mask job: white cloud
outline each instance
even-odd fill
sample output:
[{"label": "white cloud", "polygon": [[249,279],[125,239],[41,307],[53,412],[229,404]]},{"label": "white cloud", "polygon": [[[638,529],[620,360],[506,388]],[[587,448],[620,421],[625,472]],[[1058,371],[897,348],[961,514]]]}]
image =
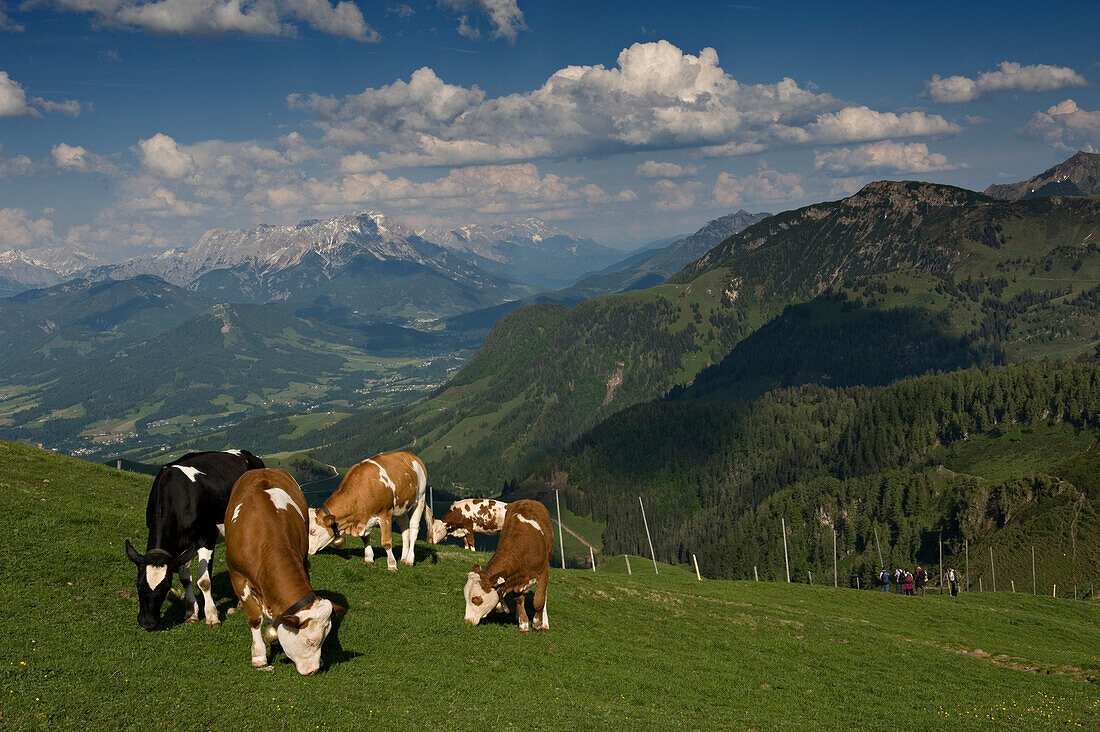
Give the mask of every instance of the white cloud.
[{"label": "white cloud", "polygon": [[174,139],[166,135],[159,133],[150,138],[138,143],[142,165],[153,173],[171,179],[180,179],[188,175],[194,168],[195,163],[193,157],[182,149]]},{"label": "white cloud", "polygon": [[697,174],[698,168],[693,165],[681,165],[667,162],[663,163],[651,160],[647,160],[635,168],[636,177],[648,179],[661,178],[667,178],[671,179],[691,176]]},{"label": "white cloud", "polygon": [[54,102],[46,100],[40,97],[35,97],[32,101],[34,105],[43,111],[51,113],[60,113],[72,117],[78,117],[82,111],[83,106],[78,100],[66,100],[62,102]]},{"label": "white cloud", "polygon": [[654,208],[660,211],[682,211],[690,208],[695,204],[696,194],[702,187],[701,183],[693,181],[678,184],[668,179],[658,181],[649,188],[657,197]]},{"label": "white cloud", "polygon": [[53,222],[47,219],[32,219],[26,210],[21,208],[2,208],[0,212],[0,246],[17,247],[25,247],[52,243],[54,241]]},{"label": "white cloud", "polygon": [[[493,27],[491,39],[504,38],[514,44],[519,32],[527,29],[522,11],[518,8],[517,0],[440,0],[440,4],[457,12],[476,11],[486,16]],[[480,39],[480,33],[476,26],[471,25],[469,16],[464,14],[459,17],[458,33],[472,39]]]},{"label": "white cloud", "polygon": [[0,179],[12,177],[36,175],[41,172],[44,166],[33,162],[30,158],[25,155],[18,155],[14,157],[5,159],[0,158]]},{"label": "white cloud", "polygon": [[13,32],[21,32],[25,30],[24,26],[14,21],[9,17],[7,15],[2,5],[0,5],[0,31]]},{"label": "white cloud", "polygon": [[116,168],[105,158],[92,153],[80,146],[71,146],[65,143],[60,143],[51,149],[51,156],[55,166],[63,170],[86,173],[93,172],[112,174],[116,172]]},{"label": "white cloud", "polygon": [[179,199],[174,192],[164,187],[157,187],[147,196],[130,198],[125,203],[124,208],[131,211],[148,213],[155,216],[168,217],[188,217],[199,216],[207,213],[208,208],[200,203],[187,201]]},{"label": "white cloud", "polygon": [[722,206],[734,206],[770,202],[778,202],[802,198],[806,195],[802,182],[802,176],[794,173],[782,173],[762,167],[757,173],[749,176],[737,177],[724,172],[720,173],[711,192],[715,201]]},{"label": "white cloud", "polygon": [[392,14],[402,21],[406,21],[412,18],[415,14],[415,10],[405,2],[386,8],[386,14],[388,15]]},{"label": "white cloud", "polygon": [[818,143],[865,141],[903,136],[953,134],[961,129],[937,115],[914,112],[899,114],[843,105],[832,96],[805,90],[789,78],[770,85],[744,85],[723,72],[714,49],[705,48],[697,55],[685,54],[667,41],[635,44],[619,53],[617,67],[569,66],[556,72],[537,90],[488,99],[480,88],[447,84],[430,68],[420,68],[409,79],[342,98],[290,95],[289,106],[311,111],[327,144],[357,149],[343,165],[362,172],[403,167],[518,162],[545,157],[612,154],[624,151],[699,148],[708,155],[736,154]]},{"label": "white cloud", "polygon": [[791,139],[800,142],[850,142],[901,137],[953,134],[962,131],[960,127],[938,115],[931,115],[921,112],[908,112],[899,115],[891,112],[879,112],[864,106],[851,106],[834,113],[823,114],[804,130],[793,130]]},{"label": "white cloud", "polygon": [[1080,149],[1086,152],[1097,152],[1100,148],[1100,111],[1089,112],[1078,107],[1074,100],[1068,99],[1042,112],[1036,113],[1021,131],[1024,135],[1044,142],[1058,148],[1072,150]]},{"label": "white cloud", "polygon": [[35,110],[27,104],[25,91],[19,83],[11,78],[7,72],[0,70],[0,117],[9,116],[30,116],[38,114]]},{"label": "white cloud", "polygon": [[937,153],[930,153],[925,143],[913,143],[907,144],[888,141],[882,141],[851,148],[843,148],[822,152],[815,152],[814,169],[841,176],[847,176],[861,171],[917,172],[921,173],[956,169],[956,165],[950,164],[944,155]]},{"label": "white cloud", "polygon": [[1040,64],[1024,66],[1018,63],[1003,61],[996,71],[981,72],[976,79],[956,75],[945,78],[935,75],[926,84],[925,95],[938,103],[956,103],[973,101],[993,92],[1009,90],[1034,91],[1044,91],[1062,88],[1086,86],[1087,80],[1071,68]]},{"label": "white cloud", "polygon": [[53,0],[53,5],[62,11],[91,12],[104,24],[136,28],[160,34],[199,36],[218,35],[235,32],[253,35],[294,35],[296,31],[295,21],[302,22],[320,32],[370,42],[379,41],[378,33],[366,23],[358,6],[352,1],[337,2],[334,6],[327,0]]}]

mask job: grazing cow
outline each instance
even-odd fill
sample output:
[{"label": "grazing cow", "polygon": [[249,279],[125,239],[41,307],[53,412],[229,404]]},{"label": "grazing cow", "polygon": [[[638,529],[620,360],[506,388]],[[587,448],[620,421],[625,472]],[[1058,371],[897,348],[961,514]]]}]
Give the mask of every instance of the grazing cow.
[{"label": "grazing cow", "polygon": [[[321,647],[331,628],[333,614],[343,613],[346,609],[314,594],[308,572],[307,550],[308,546],[307,504],[299,486],[288,473],[277,468],[248,471],[235,483],[225,517],[226,561],[234,590],[238,596],[252,632],[251,661],[253,668],[267,668],[266,640],[272,643],[276,638],[301,675],[315,674],[321,668]],[[265,615],[274,626],[274,633],[263,634],[262,626]]]},{"label": "grazing cow", "polygon": [[429,540],[433,543],[437,543],[449,535],[463,538],[465,547],[470,550],[475,550],[473,533],[498,534],[502,529],[508,503],[491,499],[467,499],[455,502],[443,517],[432,522]]},{"label": "grazing cow", "polygon": [[380,526],[382,544],[387,554],[387,563],[389,571],[396,571],[397,564],[392,551],[392,521],[396,517],[401,528],[402,540],[401,562],[411,567],[415,562],[414,547],[418,535],[420,520],[425,514],[429,533],[433,518],[425,502],[427,482],[425,467],[419,458],[408,452],[381,453],[357,464],[350,469],[337,489],[319,509],[309,509],[309,553],[313,554],[334,542],[341,547],[344,534],[362,537],[365,545],[364,563],[373,563],[374,557],[369,536],[374,526]]},{"label": "grazing cow", "polygon": [[197,583],[203,595],[205,620],[208,626],[218,626],[220,622],[211,590],[213,548],[223,532],[222,524],[233,483],[247,470],[265,467],[262,460],[246,450],[229,450],[222,452],[189,453],[164,466],[157,474],[147,503],[146,522],[149,532],[146,554],[142,555],[126,539],[125,546],[127,557],[138,566],[139,625],[150,631],[159,623],[161,607],[171,587],[171,573],[176,572],[185,591],[186,622],[196,622],[199,608],[191,583],[190,561],[198,553]]},{"label": "grazing cow", "polygon": [[524,593],[535,584],[533,625],[536,630],[549,631],[549,623],[546,608],[550,559],[552,548],[552,528],[548,511],[541,503],[531,500],[520,500],[507,505],[507,510],[497,550],[484,569],[476,564],[470,573],[463,592],[466,601],[465,622],[477,625],[510,591],[515,600],[520,632],[527,632],[529,628]]}]

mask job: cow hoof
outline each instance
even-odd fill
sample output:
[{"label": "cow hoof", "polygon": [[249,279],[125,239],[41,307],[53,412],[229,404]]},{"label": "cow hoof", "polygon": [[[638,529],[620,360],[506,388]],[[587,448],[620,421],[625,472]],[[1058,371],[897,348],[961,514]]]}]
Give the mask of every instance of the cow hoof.
[{"label": "cow hoof", "polygon": [[520,624],[519,627],[520,632],[524,632],[525,633],[529,632],[529,626],[525,624]]},{"label": "cow hoof", "polygon": [[227,615],[231,615],[236,613],[238,608],[234,607],[230,607],[227,611]]},{"label": "cow hoof", "polygon": [[551,630],[547,627],[543,627],[538,630],[542,633],[547,633]]},{"label": "cow hoof", "polygon": [[389,565],[387,567],[388,571],[392,572],[396,572],[397,568],[396,563],[395,564]]},{"label": "cow hoof", "polygon": [[190,615],[184,619],[184,623],[191,624],[196,623],[198,619],[197,615]]},{"label": "cow hoof", "polygon": [[405,561],[403,559],[401,563],[409,567],[415,566],[413,561]]},{"label": "cow hoof", "polygon": [[374,564],[374,560],[372,559],[364,559],[363,562],[365,564],[370,565]]},{"label": "cow hoof", "polygon": [[220,627],[222,623],[219,619],[215,618],[211,619],[212,618],[207,618],[205,622],[208,627]]},{"label": "cow hoof", "polygon": [[273,665],[267,665],[266,661],[262,664],[256,665],[258,664],[253,663],[253,668],[257,670],[264,671],[274,671]]}]

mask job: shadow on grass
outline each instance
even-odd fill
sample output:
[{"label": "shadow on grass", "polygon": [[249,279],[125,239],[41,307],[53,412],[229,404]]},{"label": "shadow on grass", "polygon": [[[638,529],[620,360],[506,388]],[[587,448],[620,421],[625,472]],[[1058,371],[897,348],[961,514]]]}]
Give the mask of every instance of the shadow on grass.
[{"label": "shadow on grass", "polygon": [[[347,560],[357,560],[362,562],[364,555],[364,548],[358,544],[355,546],[346,546],[342,548],[336,548],[330,545],[314,556],[321,556],[327,554],[332,554]],[[432,564],[437,564],[439,560],[437,549],[433,546],[428,546],[417,545],[414,549],[414,565],[427,560]],[[375,564],[386,568],[386,557],[385,550],[375,545]],[[393,550],[400,568],[400,545],[394,545]]]}]

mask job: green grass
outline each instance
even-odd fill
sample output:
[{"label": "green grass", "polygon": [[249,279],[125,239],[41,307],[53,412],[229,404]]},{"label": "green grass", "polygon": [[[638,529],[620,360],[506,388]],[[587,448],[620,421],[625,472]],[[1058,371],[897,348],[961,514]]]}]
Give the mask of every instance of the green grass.
[{"label": "green grass", "polygon": [[[488,559],[450,546],[420,547],[418,566],[393,573],[361,564],[358,544],[340,553],[325,551],[311,561],[315,588],[351,608],[326,646],[327,671],[314,677],[299,677],[281,654],[269,674],[249,668],[249,633],[241,613],[229,615],[221,628],[180,625],[181,608],[171,603],[163,630],[150,633],[137,627],[133,566],[124,558],[122,539],[144,539],[143,512],[150,479],[8,443],[0,443],[0,586],[9,620],[0,639],[0,724],[7,728],[349,729],[367,727],[466,729],[987,729],[991,720],[1019,729],[1100,727],[1100,604],[1003,593],[914,598],[800,585],[695,580],[693,573],[672,569],[655,576],[649,563],[634,557],[629,577],[610,558],[598,572],[553,570],[549,590],[550,634],[523,635],[509,622],[464,626],[462,588],[470,564]],[[231,604],[221,547],[215,557],[215,594],[223,614]]]},{"label": "green grass", "polygon": [[1014,475],[1026,474],[1030,471],[1057,474],[1056,467],[1089,449],[1095,442],[1095,434],[1087,430],[1078,431],[1066,423],[1049,424],[1041,423],[1027,426],[1011,425],[997,428],[992,434],[978,434],[944,447],[937,448],[928,459],[928,464],[941,464],[953,471],[977,475],[992,481],[1003,481]]}]

